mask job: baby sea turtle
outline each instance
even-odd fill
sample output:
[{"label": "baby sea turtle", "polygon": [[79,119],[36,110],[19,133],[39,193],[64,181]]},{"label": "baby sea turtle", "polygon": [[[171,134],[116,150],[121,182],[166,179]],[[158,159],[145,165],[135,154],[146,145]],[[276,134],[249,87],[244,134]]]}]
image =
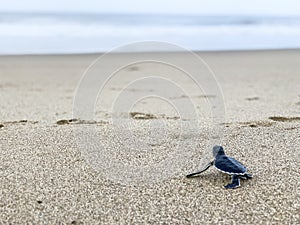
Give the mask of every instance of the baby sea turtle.
[{"label": "baby sea turtle", "polygon": [[210,166],[214,165],[218,170],[224,173],[228,174],[232,176],[232,183],[228,184],[224,187],[227,189],[232,189],[236,188],[240,186],[240,178],[244,179],[248,179],[253,178],[251,174],[247,173],[247,168],[238,161],[236,159],[226,156],[224,150],[222,146],[214,146],[213,149],[213,156],[216,158],[206,166],[205,167],[205,168],[197,172],[189,174],[186,177],[190,178],[203,172],[207,170]]}]

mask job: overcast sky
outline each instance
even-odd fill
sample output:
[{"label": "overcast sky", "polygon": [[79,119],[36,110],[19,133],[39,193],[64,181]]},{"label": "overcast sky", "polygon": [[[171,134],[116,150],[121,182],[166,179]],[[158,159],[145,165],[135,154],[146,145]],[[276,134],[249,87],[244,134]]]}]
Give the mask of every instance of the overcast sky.
[{"label": "overcast sky", "polygon": [[107,1],[101,0],[0,0],[0,11],[44,11],[85,12],[104,12],[108,13],[112,12],[125,13],[164,13],[197,14],[268,14],[295,15],[300,14],[300,0],[105,0]]}]

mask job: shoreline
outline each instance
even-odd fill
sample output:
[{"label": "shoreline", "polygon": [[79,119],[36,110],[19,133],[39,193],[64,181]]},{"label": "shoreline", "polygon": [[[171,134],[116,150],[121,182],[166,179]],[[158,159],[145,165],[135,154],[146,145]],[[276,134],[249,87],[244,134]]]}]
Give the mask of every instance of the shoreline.
[{"label": "shoreline", "polygon": [[[270,52],[274,52],[295,51],[300,51],[300,48],[276,48],[272,49],[256,49],[226,50],[186,50],[189,52],[195,53],[195,54],[226,53],[249,53]],[[37,57],[40,56],[86,56],[101,55],[106,54],[111,52],[109,51],[105,51],[101,52],[95,52],[77,53],[79,52],[71,53],[25,53],[17,54],[19,53],[9,54],[0,54],[0,57],[15,57],[24,56],[22,57],[31,56]],[[184,51],[138,51],[134,52],[115,52],[112,54],[170,54],[172,53],[177,54],[184,53]]]}]

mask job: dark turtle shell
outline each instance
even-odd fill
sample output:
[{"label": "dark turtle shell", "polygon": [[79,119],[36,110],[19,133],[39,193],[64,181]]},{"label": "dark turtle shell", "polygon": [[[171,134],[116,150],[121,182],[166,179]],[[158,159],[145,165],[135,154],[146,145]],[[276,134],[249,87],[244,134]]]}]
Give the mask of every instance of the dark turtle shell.
[{"label": "dark turtle shell", "polygon": [[247,168],[238,161],[236,159],[229,157],[225,155],[217,155],[214,163],[215,167],[222,172],[233,175],[243,175],[247,172]]}]

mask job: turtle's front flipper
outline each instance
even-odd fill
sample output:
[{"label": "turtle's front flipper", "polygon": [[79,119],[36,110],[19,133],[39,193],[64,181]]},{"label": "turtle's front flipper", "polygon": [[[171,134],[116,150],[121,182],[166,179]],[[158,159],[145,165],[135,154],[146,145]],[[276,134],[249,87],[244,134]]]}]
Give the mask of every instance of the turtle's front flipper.
[{"label": "turtle's front flipper", "polygon": [[227,189],[231,189],[238,188],[240,185],[240,179],[238,175],[233,175],[232,178],[232,183],[228,184],[225,186],[223,186]]},{"label": "turtle's front flipper", "polygon": [[252,175],[248,173],[243,174],[245,175],[240,175],[240,178],[245,179],[251,179],[252,177]]},{"label": "turtle's front flipper", "polygon": [[205,171],[211,166],[213,165],[214,161],[211,162],[204,167],[205,168],[201,170],[194,173],[192,173],[185,176],[188,178],[189,178],[199,174]]}]

